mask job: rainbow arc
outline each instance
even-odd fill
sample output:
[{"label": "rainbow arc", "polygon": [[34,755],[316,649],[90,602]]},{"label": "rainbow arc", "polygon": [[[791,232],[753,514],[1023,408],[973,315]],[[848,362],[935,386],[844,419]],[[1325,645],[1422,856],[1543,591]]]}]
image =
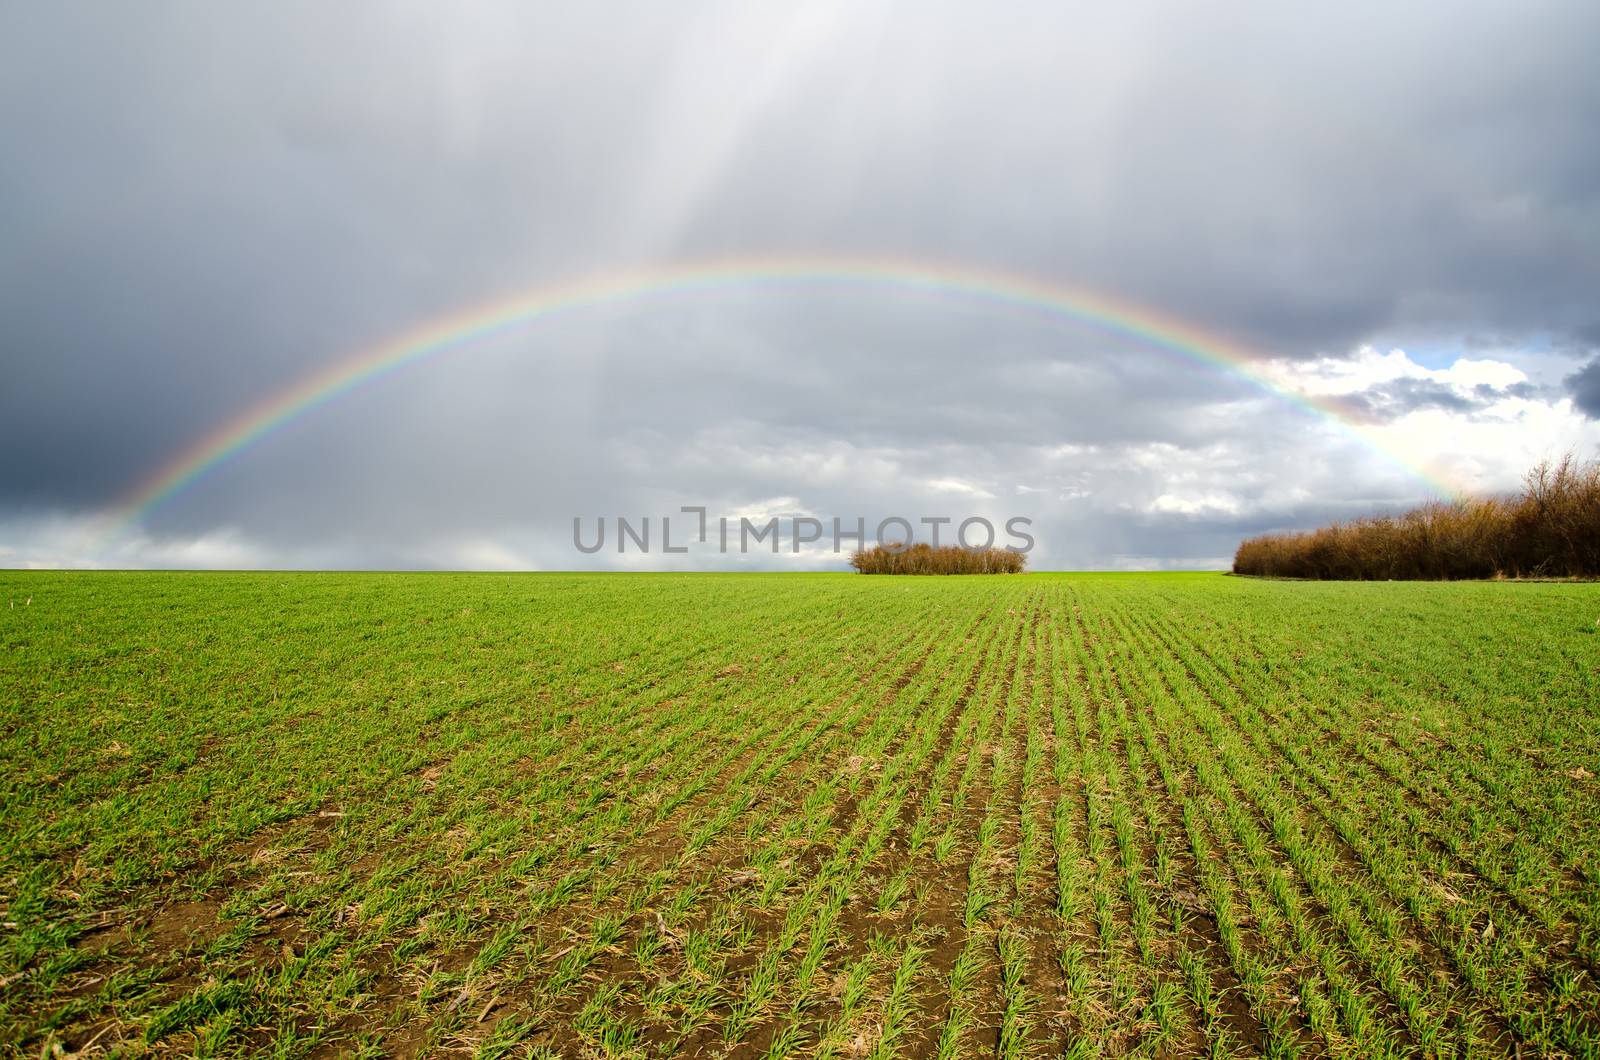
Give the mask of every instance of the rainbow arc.
[{"label": "rainbow arc", "polygon": [[130,490],[111,515],[110,532],[123,529],[229,459],[301,417],[407,366],[441,357],[485,339],[530,326],[553,315],[634,299],[719,290],[828,283],[966,297],[1017,310],[1040,313],[1136,339],[1181,359],[1237,377],[1265,394],[1331,423],[1409,473],[1442,498],[1455,492],[1415,463],[1377,443],[1368,429],[1334,399],[1308,396],[1281,385],[1264,372],[1263,358],[1227,339],[1146,307],[1094,292],[998,270],[880,258],[805,257],[714,261],[601,274],[569,283],[544,286],[523,295],[434,319],[376,346],[353,353],[261,400],[190,444]]}]

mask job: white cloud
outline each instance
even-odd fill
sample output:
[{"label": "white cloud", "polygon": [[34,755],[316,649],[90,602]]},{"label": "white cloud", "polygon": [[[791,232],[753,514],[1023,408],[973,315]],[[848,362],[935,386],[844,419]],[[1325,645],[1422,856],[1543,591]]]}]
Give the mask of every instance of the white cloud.
[{"label": "white cloud", "polygon": [[[731,524],[741,519],[748,519],[754,522],[764,522],[773,518],[786,519],[797,516],[803,517],[814,516],[813,512],[802,504],[798,497],[791,496],[780,496],[755,501],[736,507],[727,514]],[[708,512],[708,518],[717,518],[719,513]]]},{"label": "white cloud", "polygon": [[105,520],[95,517],[54,515],[12,519],[0,524],[0,538],[7,542],[0,555],[4,566],[28,569],[145,569],[150,568],[247,569],[269,564],[271,553],[232,528],[223,528],[192,536],[159,537],[137,530],[108,535]]},{"label": "white cloud", "polygon": [[1196,494],[1163,493],[1155,498],[1147,508],[1151,512],[1196,516],[1205,515],[1236,515],[1240,510],[1240,504],[1236,498],[1220,492],[1209,492]]},{"label": "white cloud", "polygon": [[470,570],[498,570],[503,571],[539,569],[538,565],[527,556],[506,546],[503,542],[484,539],[463,542],[447,548],[440,558],[447,566]]},{"label": "white cloud", "polygon": [[1395,452],[1424,454],[1422,465],[1456,488],[1475,493],[1515,490],[1524,473],[1538,461],[1575,450],[1581,456],[1594,456],[1600,449],[1600,424],[1581,415],[1568,397],[1555,401],[1507,396],[1469,415],[1438,408],[1418,409],[1390,423],[1368,429],[1375,442]]},{"label": "white cloud", "polygon": [[941,478],[930,480],[925,485],[934,492],[956,494],[979,499],[995,499],[995,494],[980,487],[955,478]]},{"label": "white cloud", "polygon": [[1263,373],[1277,383],[1308,396],[1336,396],[1362,393],[1384,384],[1402,380],[1427,380],[1467,393],[1484,384],[1499,391],[1528,379],[1527,374],[1512,364],[1499,360],[1460,358],[1444,368],[1430,369],[1414,361],[1403,349],[1392,349],[1384,354],[1369,346],[1358,350],[1354,356],[1345,358],[1325,357],[1307,361],[1275,360],[1264,366]]},{"label": "white cloud", "polygon": [[1571,451],[1592,456],[1600,446],[1600,425],[1582,415],[1568,398],[1517,386],[1531,381],[1528,372],[1513,360],[1538,365],[1539,355],[1526,357],[1513,350],[1500,350],[1494,358],[1463,357],[1436,369],[1419,364],[1400,348],[1382,353],[1365,346],[1349,358],[1323,358],[1305,362],[1275,361],[1266,372],[1278,384],[1308,396],[1343,398],[1382,393],[1385,386],[1408,381],[1432,384],[1461,402],[1461,409],[1430,402],[1399,410],[1391,419],[1354,428],[1352,432],[1377,448],[1401,457],[1453,490],[1471,493],[1503,492],[1515,489],[1525,471],[1539,460]]}]

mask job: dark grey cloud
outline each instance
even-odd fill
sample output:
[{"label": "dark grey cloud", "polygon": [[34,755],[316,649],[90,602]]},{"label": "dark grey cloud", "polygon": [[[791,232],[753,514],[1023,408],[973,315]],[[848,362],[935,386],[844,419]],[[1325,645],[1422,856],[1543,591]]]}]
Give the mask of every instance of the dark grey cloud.
[{"label": "dark grey cloud", "polygon": [[1600,351],[1600,319],[1574,329],[1570,334],[1556,344],[1557,349],[1579,356],[1584,356]]},{"label": "dark grey cloud", "polygon": [[[96,514],[174,454],[296,380],[430,319],[598,270],[721,256],[883,255],[1012,271],[1109,293],[1277,357],[1341,356],[1394,335],[1455,348],[1593,345],[1600,255],[1600,84],[1588,72],[1600,10],[1575,0],[1515,8],[1497,4],[1346,5],[1320,12],[1257,3],[1099,7],[852,4],[352,5],[10,5],[0,12],[0,464],[0,548],[61,538],[54,521]],[[140,521],[155,556],[190,556],[170,542],[250,542],[261,562],[427,565],[495,541],[538,562],[557,562],[570,513],[670,508],[677,497],[737,505],[788,497],[811,509],[1027,508],[1052,521],[1060,563],[1214,556],[1241,525],[1325,503],[1404,501],[1417,484],[1286,402],[1125,336],[989,302],[845,285],[781,285],[594,306],[404,371],[307,415],[215,470]],[[1348,404],[1379,424],[1422,410],[1483,417],[1506,397],[1549,398],[1533,388],[1476,391],[1408,378],[1351,395]],[[1593,364],[1570,382],[1579,406],[1594,414]]]},{"label": "dark grey cloud", "polygon": [[1575,405],[1586,415],[1594,419],[1600,419],[1600,357],[1590,362],[1567,378],[1566,382]]}]

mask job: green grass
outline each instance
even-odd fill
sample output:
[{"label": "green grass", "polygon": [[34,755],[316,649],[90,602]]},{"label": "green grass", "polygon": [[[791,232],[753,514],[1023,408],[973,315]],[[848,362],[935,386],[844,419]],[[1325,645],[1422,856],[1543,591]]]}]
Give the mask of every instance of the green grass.
[{"label": "green grass", "polygon": [[1282,583],[1202,575],[1045,575],[931,579],[816,575],[3,574],[0,586],[0,1046],[19,1057],[54,1051],[316,1054],[899,1056],[1600,1056],[1600,586],[1556,583]]}]

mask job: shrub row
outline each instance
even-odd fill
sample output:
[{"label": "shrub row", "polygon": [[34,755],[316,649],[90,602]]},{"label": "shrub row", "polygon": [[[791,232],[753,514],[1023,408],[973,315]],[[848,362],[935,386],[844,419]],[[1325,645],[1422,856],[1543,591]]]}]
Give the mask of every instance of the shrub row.
[{"label": "shrub row", "polygon": [[898,547],[880,545],[853,553],[849,561],[853,568],[862,574],[926,574],[931,575],[1020,573],[1025,567],[1025,557],[1022,553],[999,548],[968,549],[957,546],[932,547],[924,542],[906,547]]},{"label": "shrub row", "polygon": [[1581,462],[1569,455],[1556,462],[1544,461],[1525,476],[1523,490],[1517,495],[1433,503],[1400,514],[1368,517],[1304,532],[1268,534],[1246,540],[1238,547],[1232,569],[1237,574],[1324,579],[1381,580],[1510,577],[1600,577],[1600,462]]}]

